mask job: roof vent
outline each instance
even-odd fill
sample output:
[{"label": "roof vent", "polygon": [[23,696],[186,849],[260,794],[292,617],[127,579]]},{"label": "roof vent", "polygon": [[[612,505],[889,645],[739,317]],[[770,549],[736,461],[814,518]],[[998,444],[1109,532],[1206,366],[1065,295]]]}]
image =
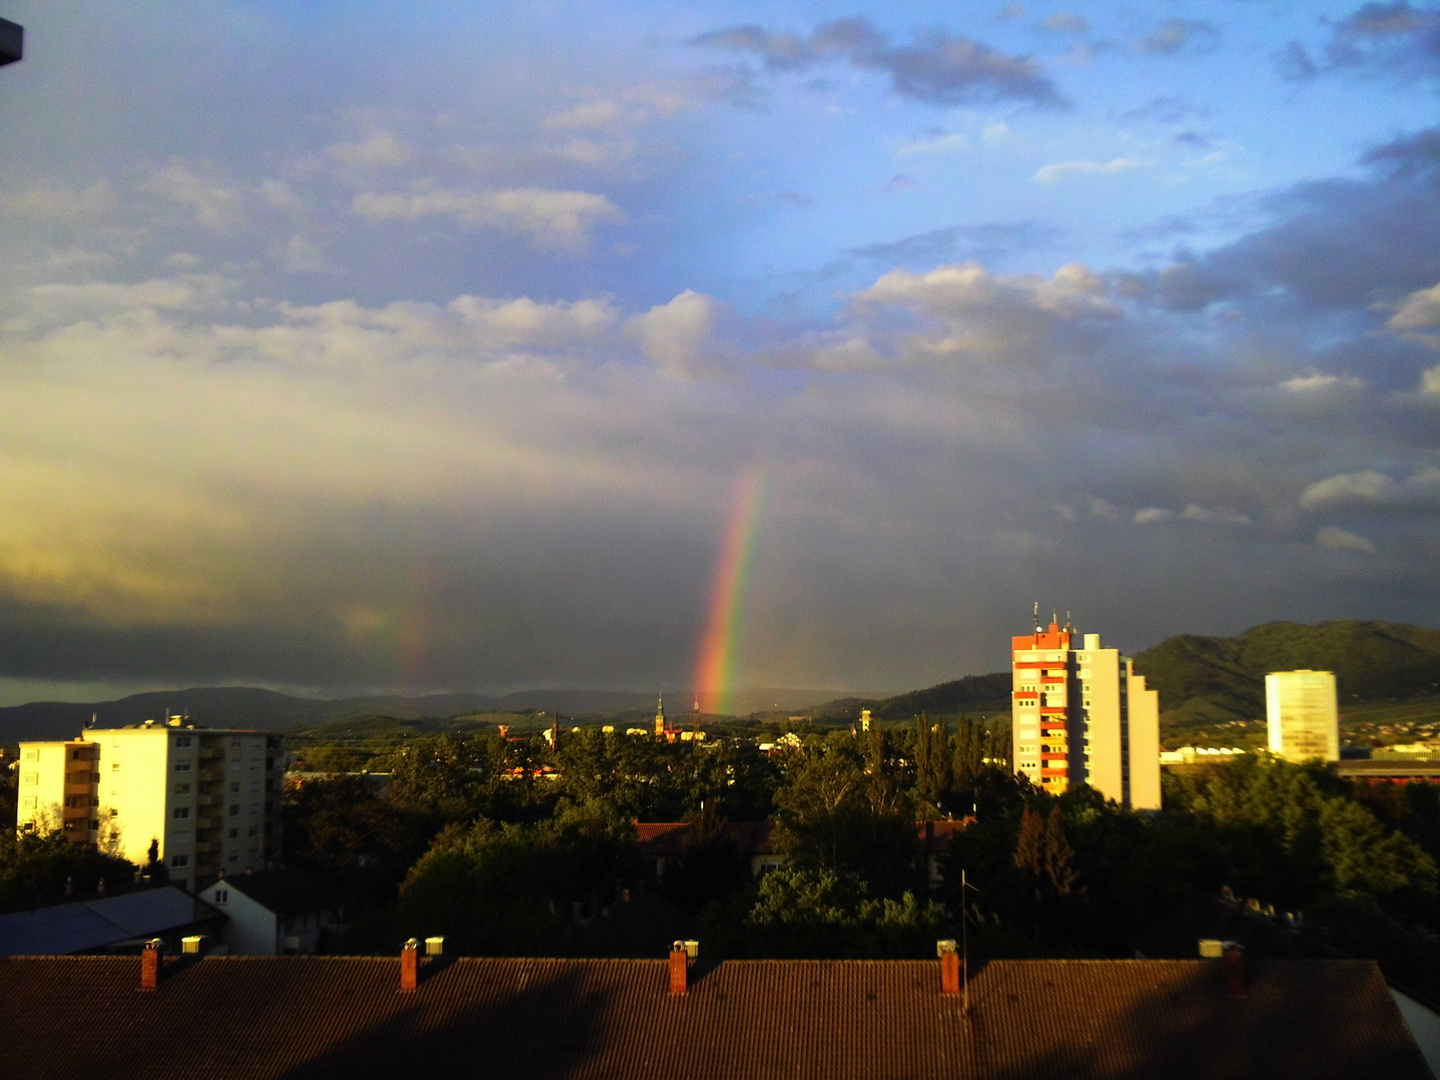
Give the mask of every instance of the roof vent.
[{"label": "roof vent", "polygon": [[432,957],[438,957],[443,955],[444,943],[444,936],[432,936],[425,939],[425,955]]}]

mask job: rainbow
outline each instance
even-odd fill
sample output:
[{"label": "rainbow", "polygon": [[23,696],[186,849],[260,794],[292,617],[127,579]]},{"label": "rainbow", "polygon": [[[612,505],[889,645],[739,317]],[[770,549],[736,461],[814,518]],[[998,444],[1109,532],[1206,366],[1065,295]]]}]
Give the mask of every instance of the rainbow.
[{"label": "rainbow", "polygon": [[760,506],[764,493],[763,479],[758,468],[752,468],[742,475],[737,485],[713,579],[704,634],[701,641],[696,670],[697,698],[703,712],[725,715],[732,706],[735,649],[745,598]]}]

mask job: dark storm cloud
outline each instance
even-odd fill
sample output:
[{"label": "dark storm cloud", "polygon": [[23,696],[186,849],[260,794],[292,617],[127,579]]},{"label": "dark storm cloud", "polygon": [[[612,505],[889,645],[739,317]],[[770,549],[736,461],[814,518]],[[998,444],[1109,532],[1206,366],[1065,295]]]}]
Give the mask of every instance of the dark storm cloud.
[{"label": "dark storm cloud", "polygon": [[1404,0],[1389,4],[1367,3],[1332,26],[1330,38],[1315,56],[1299,41],[1290,41],[1275,57],[1283,74],[1292,79],[1302,80],[1329,73],[1355,73],[1399,80],[1440,77],[1440,9],[1432,6],[1416,7]]},{"label": "dark storm cloud", "polygon": [[755,54],[770,71],[803,70],[823,63],[842,62],[861,69],[888,73],[894,90],[902,96],[931,104],[948,105],[997,100],[1019,100],[1050,109],[1070,107],[1031,57],[1005,55],[975,40],[936,29],[916,35],[910,45],[895,45],[865,17],[852,17],[821,24],[808,37],[768,31],[756,25],[737,26],[702,34],[692,40],[691,45]]},{"label": "dark storm cloud", "polygon": [[1370,181],[1329,181],[1300,185],[1270,198],[1266,206],[1279,221],[1204,256],[1184,258],[1160,273],[1157,286],[1164,304],[1179,310],[1197,310],[1219,300],[1265,304],[1290,303],[1304,310],[1363,311],[1373,304],[1391,301],[1440,280],[1440,132],[1432,130],[1372,150],[1364,158],[1380,174]]}]

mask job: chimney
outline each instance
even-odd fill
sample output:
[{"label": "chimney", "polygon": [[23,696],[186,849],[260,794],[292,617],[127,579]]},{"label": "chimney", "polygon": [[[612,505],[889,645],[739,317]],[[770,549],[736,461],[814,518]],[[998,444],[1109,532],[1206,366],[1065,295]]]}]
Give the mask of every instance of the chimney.
[{"label": "chimney", "polygon": [[962,960],[957,948],[956,942],[952,939],[937,941],[937,954],[941,961],[942,996],[956,996],[960,994],[964,975]]},{"label": "chimney", "polygon": [[160,971],[160,956],[161,940],[157,938],[146,941],[141,954],[141,975],[139,991],[153,991],[157,988]]},{"label": "chimney", "polygon": [[443,955],[444,941],[444,936],[433,936],[425,938],[425,951],[427,956],[434,957],[438,957]]},{"label": "chimney", "polygon": [[669,961],[669,977],[670,995],[675,996],[682,996],[687,994],[688,988],[688,956],[685,942],[676,940],[672,945]]},{"label": "chimney", "polygon": [[182,938],[182,953],[187,954],[204,955],[205,951],[205,937],[201,935],[191,935]]},{"label": "chimney", "polygon": [[400,957],[400,975],[399,992],[415,992],[418,983],[419,951],[419,940],[410,937],[402,946]]},{"label": "chimney", "polygon": [[1222,959],[1224,984],[1226,996],[1230,998],[1242,998],[1246,997],[1244,954],[1243,947],[1236,942],[1225,942]]}]

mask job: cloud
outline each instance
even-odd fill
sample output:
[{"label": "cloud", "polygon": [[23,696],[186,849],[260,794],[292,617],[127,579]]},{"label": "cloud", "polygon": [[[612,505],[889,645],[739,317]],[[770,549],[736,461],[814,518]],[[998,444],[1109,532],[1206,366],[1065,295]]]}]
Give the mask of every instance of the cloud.
[{"label": "cloud", "polygon": [[0,194],[0,213],[26,217],[68,220],[89,220],[114,213],[119,204],[118,199],[108,182],[102,179],[84,188],[61,185],[48,185]]},{"label": "cloud", "polygon": [[555,129],[596,128],[606,128],[614,125],[626,116],[623,107],[617,102],[606,100],[597,100],[579,104],[567,110],[548,116],[544,122],[546,127]]},{"label": "cloud", "polygon": [[710,356],[713,331],[724,307],[711,297],[691,290],[686,290],[666,303],[630,320],[629,329],[639,340],[646,355],[668,374],[681,378],[693,377]]},{"label": "cloud", "polygon": [[1371,149],[1360,159],[1375,171],[1372,179],[1303,183],[1267,197],[1260,206],[1272,223],[1251,228],[1241,239],[1200,256],[1188,256],[1159,272],[1155,281],[1161,301],[1176,310],[1197,310],[1221,300],[1247,303],[1253,312],[1291,307],[1307,310],[1370,312],[1378,296],[1406,295],[1440,282],[1440,201],[1435,197],[1440,180],[1440,155],[1433,129]]},{"label": "cloud", "polygon": [[1220,46],[1221,36],[1219,29],[1205,20],[1171,18],[1161,21],[1153,31],[1139,42],[1142,51],[1160,55],[1172,55],[1180,53],[1194,54],[1214,51]]},{"label": "cloud", "polygon": [[893,90],[902,96],[940,106],[1009,100],[1022,101],[1044,109],[1070,107],[1032,58],[1002,54],[971,38],[950,36],[941,29],[917,35],[911,45],[895,45],[864,16],[841,19],[817,26],[808,37],[770,32],[756,25],[736,26],[699,35],[691,41],[692,45],[756,55],[767,69],[775,71],[804,70],[820,64],[840,62],[862,69],[888,73]]},{"label": "cloud", "polygon": [[1138,122],[1164,124],[1175,124],[1194,119],[1204,119],[1210,117],[1210,110],[1192,101],[1187,97],[1182,95],[1165,95],[1154,99],[1144,105],[1131,109],[1119,114],[1118,120],[1129,123]]},{"label": "cloud", "polygon": [[390,131],[376,131],[357,141],[337,143],[327,147],[326,152],[334,159],[344,164],[361,168],[397,168],[411,163],[416,155]]},{"label": "cloud", "polygon": [[1410,330],[1423,329],[1440,326],[1440,283],[1429,288],[1417,290],[1410,294],[1386,323],[1387,328],[1394,330]]},{"label": "cloud", "polygon": [[1330,38],[1315,57],[1301,42],[1292,41],[1277,52],[1275,59],[1282,73],[1288,78],[1303,80],[1326,74],[1351,73],[1377,76],[1399,81],[1440,76],[1440,8],[1413,6],[1405,0],[1389,3],[1367,2],[1333,25]]},{"label": "cloud", "polygon": [[964,260],[991,264],[1019,252],[1043,250],[1057,246],[1064,240],[1063,230],[1035,221],[1019,221],[950,226],[908,236],[896,241],[878,242],[851,249],[851,256],[895,264],[948,262]]},{"label": "cloud", "polygon": [[1366,512],[1419,509],[1430,509],[1440,505],[1440,468],[1425,468],[1403,480],[1397,480],[1386,474],[1371,470],[1334,475],[1311,484],[1304,489],[1299,500],[1302,507],[1309,510],[1346,510]]},{"label": "cloud", "polygon": [[1090,24],[1088,20],[1077,13],[1065,12],[1058,12],[1044,17],[1036,24],[1037,28],[1043,31],[1062,34],[1083,35],[1089,32]]},{"label": "cloud", "polygon": [[1117,158],[1106,163],[1081,160],[1048,164],[1039,168],[1033,176],[1035,182],[1052,184],[1069,176],[1114,174],[1144,167],[1144,162],[1128,158]]},{"label": "cloud", "polygon": [[220,175],[200,173],[181,163],[176,163],[155,171],[143,186],[144,190],[189,207],[200,225],[221,232],[233,231],[243,223],[248,191],[244,186]]},{"label": "cloud", "polygon": [[1343,391],[1354,391],[1363,390],[1365,386],[1363,380],[1353,376],[1321,373],[1313,371],[1304,375],[1294,376],[1279,383],[1278,388],[1286,393],[1298,395],[1307,395],[1328,394]]},{"label": "cloud", "polygon": [[1210,509],[1191,503],[1178,512],[1167,508],[1149,507],[1137,511],[1131,520],[1136,524],[1141,525],[1161,524],[1175,521],[1204,524],[1215,524],[1232,527],[1241,527],[1251,525],[1251,520],[1249,516],[1225,507]]},{"label": "cloud", "polygon": [[1320,547],[1328,549],[1354,552],[1372,555],[1377,554],[1376,546],[1371,540],[1359,535],[1340,528],[1327,526],[1316,530],[1315,543]]},{"label": "cloud", "polygon": [[995,314],[1003,318],[1023,310],[1061,320],[1088,318],[1119,319],[1122,311],[1108,300],[1105,280],[1080,264],[1069,264],[1058,269],[1049,280],[1033,275],[995,276],[978,263],[944,265],[922,275],[899,269],[887,272],[872,285],[854,296],[857,304],[896,304],[921,313],[959,321],[978,315]]},{"label": "cloud", "polygon": [[964,133],[945,133],[941,132],[908,142],[898,147],[895,152],[897,157],[905,157],[919,155],[950,152],[968,149],[971,141]]},{"label": "cloud", "polygon": [[409,193],[360,192],[354,196],[353,209],[358,215],[375,220],[397,220],[412,221],[425,217],[451,217],[465,227],[491,226],[528,235],[546,243],[572,243],[583,240],[598,223],[618,220],[622,214],[606,196],[587,192],[521,189],[480,192],[435,189]]}]

